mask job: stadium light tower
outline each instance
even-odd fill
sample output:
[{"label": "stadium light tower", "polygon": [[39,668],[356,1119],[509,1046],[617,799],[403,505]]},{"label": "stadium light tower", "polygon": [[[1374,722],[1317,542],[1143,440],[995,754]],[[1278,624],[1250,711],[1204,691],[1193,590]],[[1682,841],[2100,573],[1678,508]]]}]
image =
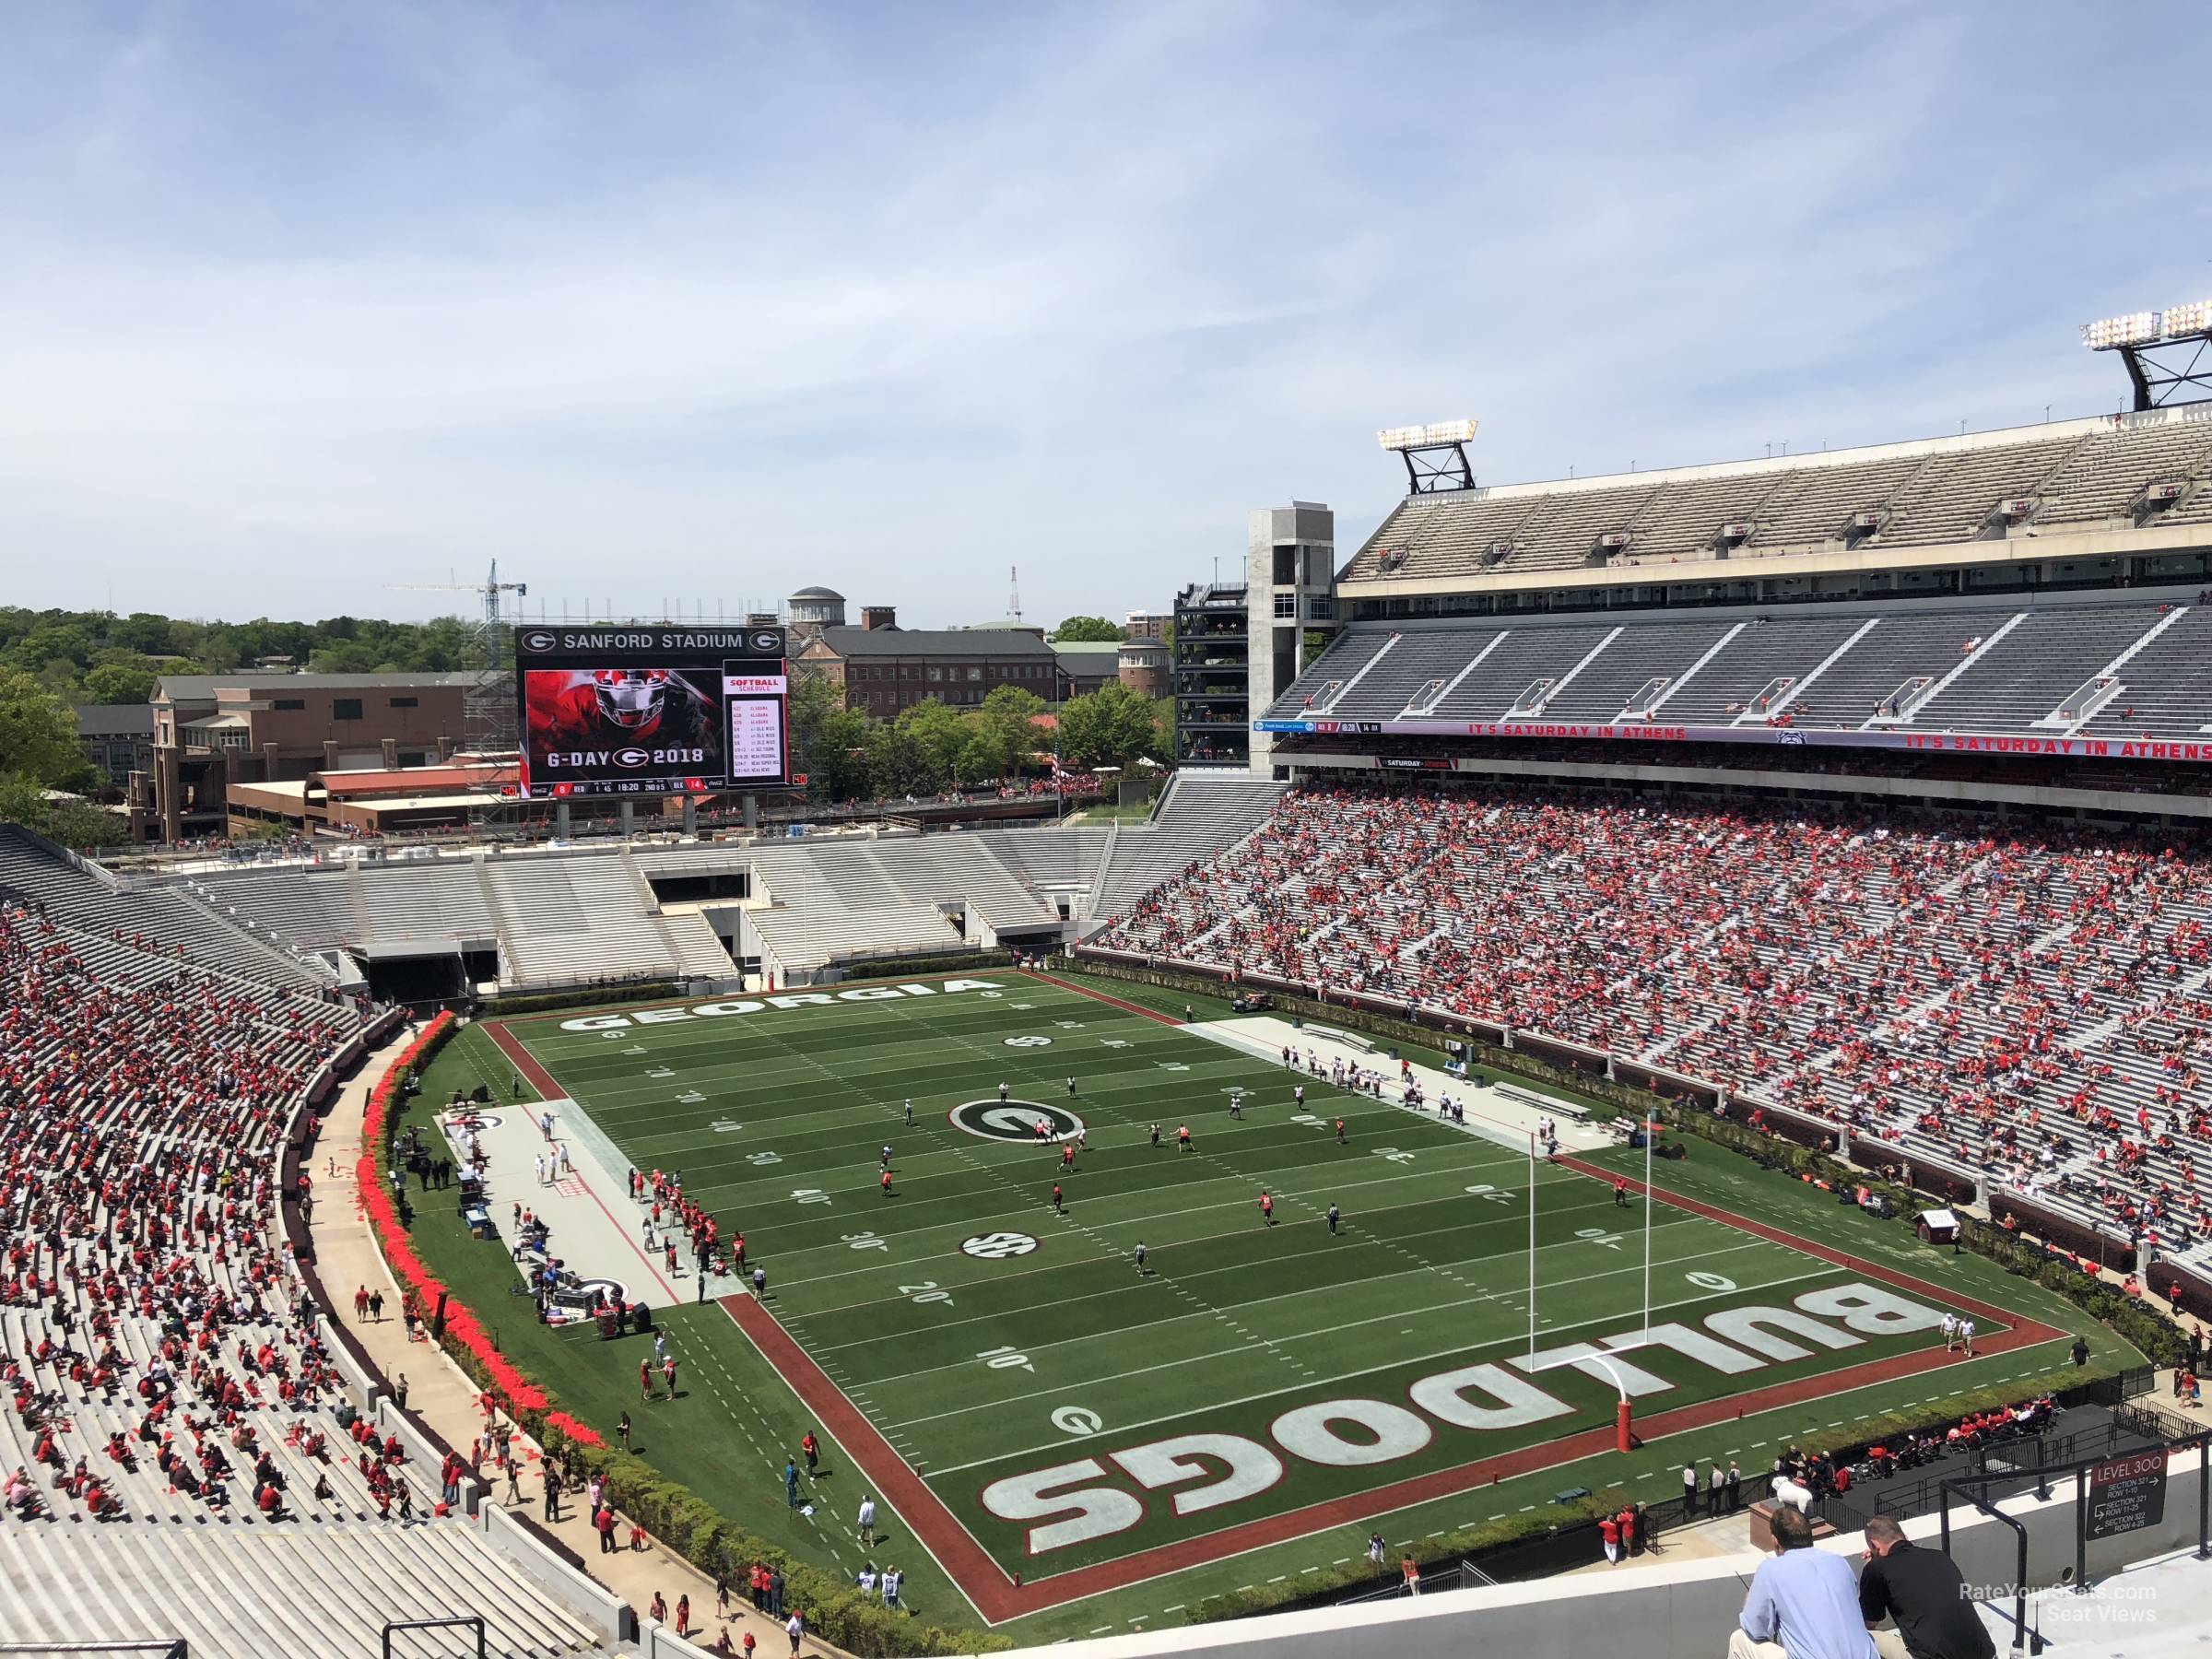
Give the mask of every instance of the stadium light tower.
[{"label": "stadium light tower", "polygon": [[1382,429],[1377,435],[1381,449],[1399,453],[1407,469],[1410,494],[1437,493],[1473,488],[1475,480],[1465,445],[1475,437],[1479,422],[1466,418]]},{"label": "stadium light tower", "polygon": [[2212,399],[2212,364],[2206,361],[2207,349],[2212,349],[2212,299],[2172,306],[2161,312],[2140,312],[2103,319],[2081,325],[2081,340],[2087,349],[2118,352],[2129,375],[2136,411]]}]

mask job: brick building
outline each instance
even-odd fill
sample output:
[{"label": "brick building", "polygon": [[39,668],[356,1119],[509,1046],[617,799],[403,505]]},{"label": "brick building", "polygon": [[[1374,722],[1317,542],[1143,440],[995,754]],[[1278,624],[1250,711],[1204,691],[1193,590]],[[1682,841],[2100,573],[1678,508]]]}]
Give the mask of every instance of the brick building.
[{"label": "brick building", "polygon": [[1134,635],[1119,645],[1116,654],[1119,683],[1142,695],[1155,698],[1168,696],[1171,687],[1170,662],[1171,650],[1164,637]]},{"label": "brick building", "polygon": [[899,628],[889,606],[865,608],[866,626],[824,625],[796,653],[799,672],[822,678],[837,688],[845,707],[887,719],[932,697],[956,708],[977,705],[995,687],[1011,684],[1054,703],[1070,695],[1071,682],[1051,645],[1029,631],[1013,629],[911,630]]},{"label": "brick building", "polygon": [[1125,613],[1124,630],[1125,638],[1132,640],[1145,639],[1165,641],[1173,621],[1173,612],[1130,610]]},{"label": "brick building", "polygon": [[80,743],[92,765],[100,771],[108,787],[119,791],[126,789],[132,772],[149,771],[153,755],[153,712],[147,703],[103,705],[78,705],[75,709]]},{"label": "brick building", "polygon": [[151,698],[152,764],[132,777],[127,797],[134,841],[171,841],[226,833],[229,784],[306,779],[311,773],[351,768],[403,768],[436,764],[461,747],[464,734],[463,700],[471,675],[455,673],[372,675],[243,673],[162,676]]},{"label": "brick building", "polygon": [[1071,695],[1088,695],[1118,678],[1121,641],[1056,641],[1052,644],[1052,650],[1068,678]]}]

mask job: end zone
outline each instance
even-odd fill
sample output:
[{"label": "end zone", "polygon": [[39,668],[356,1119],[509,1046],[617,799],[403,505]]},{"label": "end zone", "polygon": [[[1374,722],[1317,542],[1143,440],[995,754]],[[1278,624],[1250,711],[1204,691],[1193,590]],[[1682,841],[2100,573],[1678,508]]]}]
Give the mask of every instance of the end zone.
[{"label": "end zone", "polygon": [[[747,1294],[719,1298],[722,1306],[892,1507],[987,1624],[994,1626],[1025,1616],[1458,1493],[1478,1486],[1563,1465],[1614,1450],[1616,1430],[1609,1423],[1371,1489],[1239,1522],[1231,1526],[1035,1580],[1018,1580],[1006,1571],[766,1308]],[[1951,1357],[1935,1349],[1894,1356],[1660,1411],[1638,1420],[1639,1437],[1646,1442],[1765,1411],[1806,1403],[1943,1368]],[[1962,1308],[2000,1326],[1978,1345],[1977,1359],[2014,1351],[2065,1338],[2053,1327],[1691,1200],[1661,1192],[1658,1199],[1897,1288]],[[1610,1173],[1564,1158],[1562,1165],[1611,1184]]]}]

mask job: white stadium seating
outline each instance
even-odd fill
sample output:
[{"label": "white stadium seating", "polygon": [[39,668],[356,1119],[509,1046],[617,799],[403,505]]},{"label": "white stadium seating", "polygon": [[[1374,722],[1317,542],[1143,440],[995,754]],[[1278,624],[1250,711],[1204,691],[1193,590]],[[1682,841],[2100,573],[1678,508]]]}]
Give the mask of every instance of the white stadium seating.
[{"label": "white stadium seating", "polygon": [[[293,1119],[382,1010],[313,984],[299,961],[176,890],[122,887],[35,838],[0,832],[0,1643],[187,1639],[193,1653],[252,1659],[272,1653],[371,1659],[387,1620],[482,1613],[497,1653],[555,1655],[598,1645],[598,1637],[454,1513],[436,1518],[440,1480],[395,1439],[359,1443],[340,1416],[352,1403],[277,1230],[279,1159]],[[456,1654],[475,1649],[446,1630],[407,1651]]]}]

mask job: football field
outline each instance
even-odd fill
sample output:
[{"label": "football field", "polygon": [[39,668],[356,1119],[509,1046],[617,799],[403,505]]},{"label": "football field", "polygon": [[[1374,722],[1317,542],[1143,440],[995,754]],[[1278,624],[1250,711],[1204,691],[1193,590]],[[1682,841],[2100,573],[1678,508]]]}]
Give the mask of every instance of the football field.
[{"label": "football field", "polygon": [[767,1296],[726,1295],[722,1307],[852,1464],[883,1503],[985,1620],[996,1623],[1240,1555],[1466,1494],[1469,1519],[1486,1518],[1480,1489],[1611,1451],[1622,1391],[1649,1441],[1952,1365],[1935,1325],[1946,1310],[1974,1317],[1984,1359],[2056,1337],[2047,1324],[1689,1197],[1664,1197],[1648,1217],[1640,1184],[1617,1199],[1613,1171],[1641,1173],[1641,1158],[1530,1162],[1525,1147],[1291,1071],[1239,1021],[1189,1026],[1094,984],[997,971],[865,987],[513,1020],[492,1032],[540,1092],[573,1100],[636,1169],[673,1171],[768,1273]]}]

